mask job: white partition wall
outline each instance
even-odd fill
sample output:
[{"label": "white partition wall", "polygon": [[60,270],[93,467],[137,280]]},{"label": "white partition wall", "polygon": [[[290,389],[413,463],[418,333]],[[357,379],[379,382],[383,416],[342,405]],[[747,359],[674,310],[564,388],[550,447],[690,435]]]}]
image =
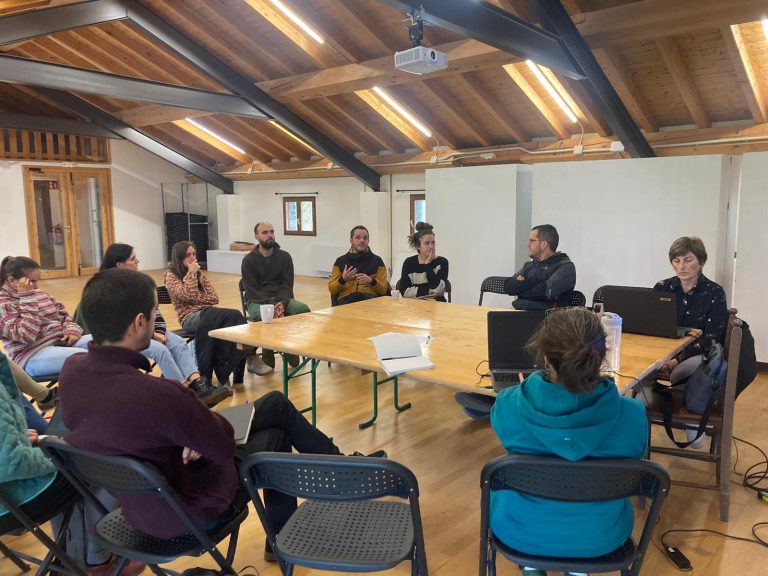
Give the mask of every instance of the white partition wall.
[{"label": "white partition wall", "polygon": [[[485,276],[510,276],[528,256],[525,244],[530,228],[530,183],[531,167],[522,165],[488,166],[426,170],[426,193],[428,220],[435,226],[437,253],[449,259],[449,278],[453,288],[452,300],[459,303],[477,304],[480,285]],[[507,296],[487,295],[483,304],[508,307],[513,299]]]},{"label": "white partition wall", "polygon": [[735,286],[733,304],[739,311],[739,315],[749,323],[755,340],[757,358],[758,362],[768,362],[768,315],[765,304],[768,293],[768,266],[766,262],[766,246],[768,246],[768,226],[766,226],[766,215],[768,211],[768,194],[765,189],[768,185],[768,153],[748,153],[742,157],[741,186],[738,217],[737,254],[735,269]]},{"label": "white partition wall", "polygon": [[730,285],[730,279],[725,278],[725,259],[727,206],[731,177],[731,158],[723,156],[696,156],[663,158],[536,164],[533,169],[533,195],[532,224],[550,223],[557,227],[560,235],[560,250],[566,252],[575,263],[577,271],[577,289],[584,292],[589,303],[595,289],[606,284],[650,286],[659,280],[674,275],[666,254],[673,240],[685,234],[702,237],[708,252],[708,262],[703,271],[708,277],[724,285]]}]

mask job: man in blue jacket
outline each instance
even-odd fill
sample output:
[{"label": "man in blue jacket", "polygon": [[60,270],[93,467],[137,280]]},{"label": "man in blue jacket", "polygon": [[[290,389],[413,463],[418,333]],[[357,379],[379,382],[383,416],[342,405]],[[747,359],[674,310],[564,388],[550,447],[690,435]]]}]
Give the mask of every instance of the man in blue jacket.
[{"label": "man in blue jacket", "polygon": [[576,282],[576,273],[574,265],[565,253],[557,252],[559,241],[559,235],[555,227],[549,224],[532,227],[528,243],[530,261],[525,263],[521,269],[505,280],[504,289],[506,293],[518,297],[513,303],[514,308],[520,310],[541,310],[568,305]]}]

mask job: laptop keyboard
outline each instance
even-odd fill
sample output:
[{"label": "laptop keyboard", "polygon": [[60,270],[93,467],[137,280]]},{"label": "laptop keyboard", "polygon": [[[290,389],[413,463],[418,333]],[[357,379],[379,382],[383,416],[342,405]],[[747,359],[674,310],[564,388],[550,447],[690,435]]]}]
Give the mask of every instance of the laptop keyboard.
[{"label": "laptop keyboard", "polygon": [[508,372],[493,372],[493,378],[494,382],[501,383],[513,383],[519,381],[519,372],[514,371],[512,372]]}]

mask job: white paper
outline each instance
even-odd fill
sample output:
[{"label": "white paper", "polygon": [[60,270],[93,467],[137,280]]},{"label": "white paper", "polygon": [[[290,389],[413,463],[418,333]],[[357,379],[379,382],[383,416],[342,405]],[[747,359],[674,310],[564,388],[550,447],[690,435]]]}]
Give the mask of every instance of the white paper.
[{"label": "white paper", "polygon": [[379,361],[389,377],[411,371],[432,369],[436,366],[430,359],[423,356],[416,357],[412,357]]},{"label": "white paper", "polygon": [[379,361],[402,358],[418,357],[422,355],[421,346],[419,340],[416,336],[408,334],[390,333],[387,333],[371,338]]}]

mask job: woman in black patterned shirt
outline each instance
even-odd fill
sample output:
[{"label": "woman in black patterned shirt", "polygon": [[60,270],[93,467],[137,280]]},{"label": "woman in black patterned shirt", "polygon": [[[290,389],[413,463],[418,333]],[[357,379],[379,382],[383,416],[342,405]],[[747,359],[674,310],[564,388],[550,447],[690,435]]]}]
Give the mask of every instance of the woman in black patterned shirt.
[{"label": "woman in black patterned shirt", "polygon": [[702,269],[707,260],[707,253],[701,238],[684,236],[674,241],[669,250],[669,260],[677,275],[659,282],[654,286],[653,290],[674,294],[677,302],[677,326],[695,328],[702,331],[701,337],[670,361],[665,368],[671,371],[678,363],[703,351],[708,349],[712,342],[717,342],[723,345],[725,340],[728,317],[728,310],[724,290],[720,285],[703,275]]}]

